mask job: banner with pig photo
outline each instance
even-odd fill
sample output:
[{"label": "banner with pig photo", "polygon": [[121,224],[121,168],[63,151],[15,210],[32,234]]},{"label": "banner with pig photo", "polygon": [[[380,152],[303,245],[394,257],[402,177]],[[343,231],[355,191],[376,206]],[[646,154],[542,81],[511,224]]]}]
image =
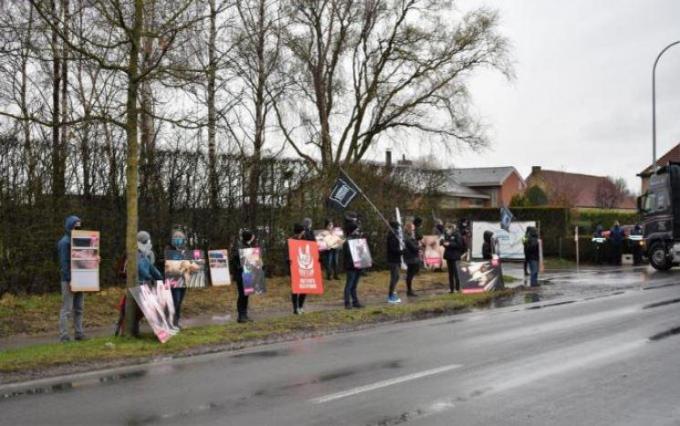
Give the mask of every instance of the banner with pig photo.
[{"label": "banner with pig photo", "polygon": [[288,239],[288,248],[290,263],[292,294],[323,294],[323,283],[322,279],[321,266],[319,262],[319,250],[316,244],[309,241]]},{"label": "banner with pig photo", "polygon": [[208,252],[211,281],[213,286],[226,286],[231,284],[231,280],[228,262],[228,254],[227,250],[209,250]]},{"label": "banner with pig photo", "polygon": [[201,250],[165,250],[165,282],[172,288],[201,288],[206,287],[207,282],[206,275],[206,261],[204,252]]},{"label": "banner with pig photo", "polygon": [[477,262],[458,262],[458,274],[460,281],[460,285],[462,293],[477,293],[494,290],[503,289],[504,285],[500,263],[497,259],[493,261]]},{"label": "banner with pig photo", "polygon": [[333,249],[337,249],[341,248],[344,242],[344,233],[341,227],[335,227],[332,231],[327,229],[319,230],[314,230],[315,237],[320,251],[325,251]]},{"label": "banner with pig photo", "polygon": [[172,326],[174,314],[174,307],[170,287],[162,281],[158,281],[153,285],[144,284],[128,289],[136,302],[154,333],[161,343],[165,343],[173,336],[178,333],[178,329]]},{"label": "banner with pig photo", "polygon": [[422,242],[424,246],[423,255],[423,262],[426,268],[431,269],[443,267],[443,256],[445,248],[439,244],[442,237],[435,235],[427,235],[423,237]]},{"label": "banner with pig photo", "polygon": [[258,246],[254,248],[249,248],[239,249],[239,255],[242,268],[242,276],[244,292],[247,295],[254,293],[258,294],[262,294],[266,292],[265,277],[263,267],[263,262],[261,256],[261,250]]},{"label": "banner with pig photo", "polygon": [[349,248],[353,263],[355,268],[360,269],[366,269],[372,267],[372,259],[368,244],[366,239],[361,238],[357,239],[352,239],[348,240]]},{"label": "banner with pig photo", "polygon": [[100,291],[99,274],[99,257],[100,235],[99,231],[73,230],[71,233],[71,279],[70,286],[72,292],[96,291]]}]

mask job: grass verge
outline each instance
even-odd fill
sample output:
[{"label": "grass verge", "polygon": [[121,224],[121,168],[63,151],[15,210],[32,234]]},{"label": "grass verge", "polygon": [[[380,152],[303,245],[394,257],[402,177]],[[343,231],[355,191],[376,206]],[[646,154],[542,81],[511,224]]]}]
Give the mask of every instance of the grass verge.
[{"label": "grass verge", "polygon": [[510,296],[514,290],[504,290],[499,292],[468,295],[441,295],[423,298],[417,302],[393,306],[377,306],[350,310],[338,309],[315,312],[299,316],[288,316],[268,319],[245,325],[234,323],[197,327],[183,331],[165,344],[160,344],[153,335],[145,335],[139,339],[127,338],[101,337],[82,342],[43,344],[0,352],[0,373],[11,373],[41,370],[62,366],[83,366],[123,360],[133,363],[160,356],[182,356],[225,349],[236,349],[251,345],[350,330],[378,323],[414,320],[455,313],[474,307],[484,307],[496,298]]}]

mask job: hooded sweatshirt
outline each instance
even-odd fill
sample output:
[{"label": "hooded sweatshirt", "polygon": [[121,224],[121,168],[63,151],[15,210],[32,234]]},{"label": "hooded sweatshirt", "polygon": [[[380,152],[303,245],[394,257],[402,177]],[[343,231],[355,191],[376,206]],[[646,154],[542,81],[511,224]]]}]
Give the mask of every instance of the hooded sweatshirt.
[{"label": "hooded sweatshirt", "polygon": [[60,273],[61,282],[71,282],[71,232],[75,227],[75,225],[81,220],[76,216],[68,216],[65,221],[65,234],[57,243],[57,249],[59,261]]}]

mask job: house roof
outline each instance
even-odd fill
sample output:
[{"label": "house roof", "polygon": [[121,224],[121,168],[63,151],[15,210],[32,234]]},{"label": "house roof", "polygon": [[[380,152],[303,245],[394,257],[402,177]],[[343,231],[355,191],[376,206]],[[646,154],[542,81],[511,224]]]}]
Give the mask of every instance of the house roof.
[{"label": "house roof", "polygon": [[[657,165],[662,166],[667,165],[670,161],[676,162],[680,162],[680,142],[678,144],[657,160]],[[653,164],[651,164],[638,174],[638,176],[643,177],[648,177],[652,174]]]},{"label": "house roof", "polygon": [[467,186],[460,184],[453,175],[448,175],[441,188],[441,192],[447,195],[451,196],[464,198],[485,199],[490,199],[490,196],[477,191]]},{"label": "house roof", "polygon": [[[548,190],[559,191],[563,191],[572,201],[574,207],[585,207],[583,208],[597,207],[597,191],[600,184],[607,181],[607,177],[541,169],[532,173],[526,180],[539,179],[544,182]],[[632,197],[624,197],[615,208],[626,209],[636,209],[636,200]]]},{"label": "house roof", "polygon": [[471,168],[456,168],[448,170],[458,183],[465,186],[472,187],[502,186],[506,179],[514,173],[523,181],[522,177],[519,174],[514,167],[510,166],[504,167],[493,167]]}]

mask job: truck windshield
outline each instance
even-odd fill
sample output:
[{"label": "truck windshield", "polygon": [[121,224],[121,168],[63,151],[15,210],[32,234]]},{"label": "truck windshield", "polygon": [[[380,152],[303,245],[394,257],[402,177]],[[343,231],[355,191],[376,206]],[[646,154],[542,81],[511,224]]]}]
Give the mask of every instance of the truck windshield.
[{"label": "truck windshield", "polygon": [[640,205],[642,212],[647,214],[657,212],[665,211],[669,206],[669,202],[668,195],[666,191],[659,191],[657,192],[649,192],[641,196],[641,200]]}]

